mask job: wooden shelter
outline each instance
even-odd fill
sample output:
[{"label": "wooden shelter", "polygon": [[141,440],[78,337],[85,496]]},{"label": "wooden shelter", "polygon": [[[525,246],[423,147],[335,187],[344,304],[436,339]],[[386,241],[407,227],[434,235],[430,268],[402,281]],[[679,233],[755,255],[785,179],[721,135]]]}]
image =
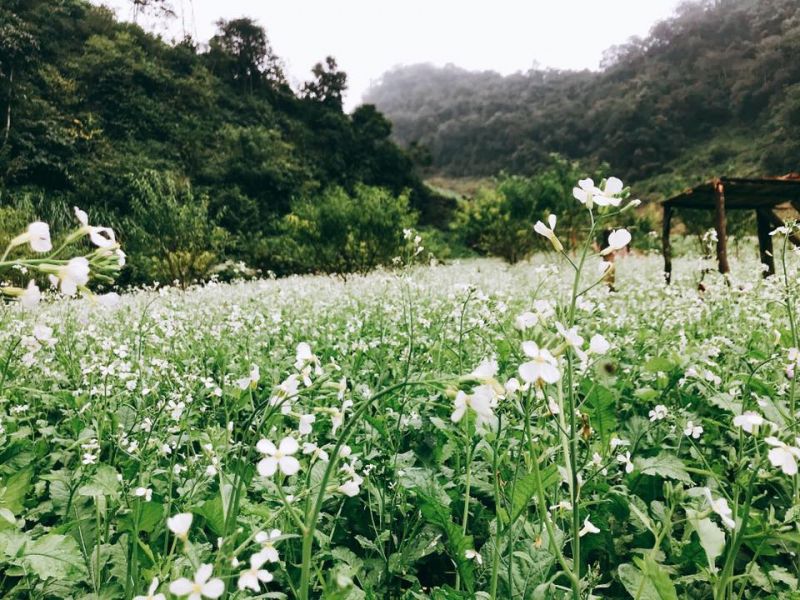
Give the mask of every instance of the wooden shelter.
[{"label": "wooden shelter", "polygon": [[[671,220],[674,209],[684,209],[714,211],[717,236],[716,251],[720,273],[728,273],[726,211],[731,210],[754,210],[756,214],[760,257],[767,268],[765,276],[774,274],[775,270],[770,232],[775,228],[783,225],[788,211],[795,217],[800,210],[800,174],[793,173],[782,177],[762,178],[743,178],[721,177],[698,185],[662,202],[663,212],[663,222],[662,241],[666,280],[670,282],[672,269],[670,235]],[[800,245],[800,237],[792,235],[790,239],[796,245]]]}]

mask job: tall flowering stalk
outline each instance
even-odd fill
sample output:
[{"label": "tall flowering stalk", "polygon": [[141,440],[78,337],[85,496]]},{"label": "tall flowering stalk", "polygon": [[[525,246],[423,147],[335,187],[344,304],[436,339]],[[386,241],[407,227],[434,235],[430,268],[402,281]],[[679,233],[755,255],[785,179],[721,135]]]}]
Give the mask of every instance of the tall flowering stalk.
[{"label": "tall flowering stalk", "polygon": [[[588,518],[581,519],[581,468],[578,462],[581,431],[578,421],[579,416],[576,378],[579,365],[586,362],[586,354],[582,349],[583,339],[577,334],[576,310],[580,297],[603,281],[607,272],[615,266],[607,261],[601,261],[601,277],[584,287],[586,262],[592,253],[595,235],[599,225],[614,216],[638,205],[639,200],[633,200],[620,207],[630,194],[619,179],[611,177],[597,185],[590,179],[581,180],[573,190],[573,195],[587,210],[590,223],[589,231],[576,256],[571,256],[556,236],[556,216],[550,215],[547,226],[540,221],[535,224],[535,231],[549,240],[554,249],[563,256],[573,271],[571,293],[562,316],[564,324],[558,324],[564,363],[563,378],[558,371],[558,360],[548,351],[529,341],[523,344],[524,353],[534,359],[520,366],[520,376],[547,398],[547,387],[555,383],[557,398],[549,400],[550,410],[558,418],[562,452],[562,467],[565,472],[570,495],[569,506],[571,513],[571,564],[566,560],[558,546],[544,499],[536,451],[531,459],[536,477],[538,507],[548,532],[551,548],[570,582],[574,599],[578,600],[582,594],[582,577],[580,559],[581,537],[599,531]],[[626,247],[632,239],[630,233],[624,229],[616,229],[608,237],[608,245],[597,254],[600,259]],[[525,418],[529,421],[531,410],[527,407]],[[607,207],[619,209],[615,211],[606,211]]]}]

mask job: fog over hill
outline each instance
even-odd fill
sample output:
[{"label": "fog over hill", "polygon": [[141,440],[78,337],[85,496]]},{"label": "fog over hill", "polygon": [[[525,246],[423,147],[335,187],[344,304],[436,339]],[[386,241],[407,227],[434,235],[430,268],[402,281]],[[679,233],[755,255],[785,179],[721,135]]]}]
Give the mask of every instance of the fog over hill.
[{"label": "fog over hill", "polygon": [[679,173],[683,182],[719,171],[780,173],[800,169],[800,62],[800,4],[793,0],[707,0],[682,4],[674,17],[656,24],[648,36],[608,49],[600,72],[537,70],[505,76],[490,71],[474,72],[451,65],[440,67],[424,64],[400,67],[386,73],[364,98],[392,119],[395,139],[422,157],[429,152],[434,172],[451,176],[483,176],[503,170],[526,173],[534,171],[554,153],[595,164],[606,162],[620,175],[639,181],[669,172]]}]

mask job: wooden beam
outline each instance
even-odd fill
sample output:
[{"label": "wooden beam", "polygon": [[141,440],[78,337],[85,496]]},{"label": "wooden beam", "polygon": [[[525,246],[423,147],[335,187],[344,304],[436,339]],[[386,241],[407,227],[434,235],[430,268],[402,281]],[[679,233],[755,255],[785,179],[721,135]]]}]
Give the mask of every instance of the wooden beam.
[{"label": "wooden beam", "polygon": [[770,234],[770,216],[771,211],[763,209],[756,210],[757,224],[757,231],[758,237],[760,258],[762,263],[768,268],[764,273],[764,278],[775,274],[775,264],[774,262],[772,236]]},{"label": "wooden beam", "polygon": [[669,205],[665,204],[663,208],[662,248],[662,252],[664,260],[664,277],[668,286],[671,282],[672,267],[671,254],[670,233],[671,229],[672,207]]},{"label": "wooden beam", "polygon": [[714,185],[715,211],[715,227],[717,234],[717,257],[719,266],[719,270],[722,274],[726,274],[730,271],[727,254],[727,231],[725,205],[724,187],[722,183],[719,179],[714,179]]}]

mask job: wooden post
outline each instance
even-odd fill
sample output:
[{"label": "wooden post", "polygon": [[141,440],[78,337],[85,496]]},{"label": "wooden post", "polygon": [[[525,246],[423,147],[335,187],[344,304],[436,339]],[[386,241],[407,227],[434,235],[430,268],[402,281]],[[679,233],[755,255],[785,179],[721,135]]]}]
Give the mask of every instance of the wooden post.
[{"label": "wooden post", "polygon": [[672,264],[671,259],[671,250],[670,237],[672,210],[672,206],[668,204],[663,204],[663,218],[662,241],[662,251],[664,262],[664,275],[667,285],[671,283]]},{"label": "wooden post", "polygon": [[720,179],[715,179],[713,183],[715,200],[715,227],[717,234],[717,254],[719,270],[722,274],[726,274],[730,271],[727,256],[727,232],[725,206],[724,187]]},{"label": "wooden post", "polygon": [[768,277],[775,274],[775,264],[774,262],[772,236],[770,234],[770,217],[768,209],[756,209],[757,225],[757,229],[760,257],[762,263],[768,267],[764,273],[764,277]]}]

